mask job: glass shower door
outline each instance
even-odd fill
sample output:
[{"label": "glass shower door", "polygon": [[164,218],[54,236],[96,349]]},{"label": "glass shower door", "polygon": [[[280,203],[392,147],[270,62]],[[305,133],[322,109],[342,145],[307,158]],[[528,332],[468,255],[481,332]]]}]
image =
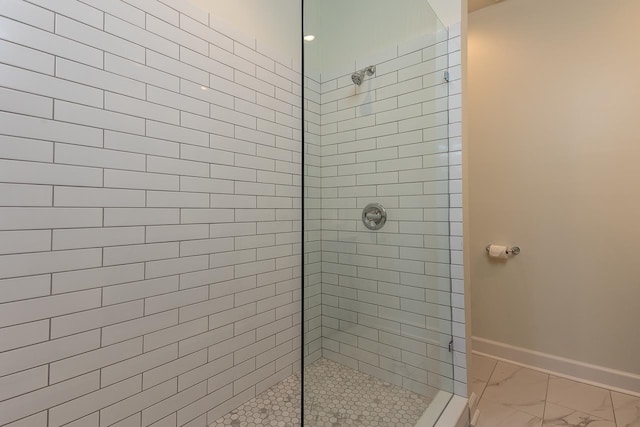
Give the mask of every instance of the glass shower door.
[{"label": "glass shower door", "polygon": [[306,0],[304,10],[304,239],[304,264],[303,421],[306,426],[334,425],[383,426],[414,425],[435,399],[443,401],[441,392],[453,393],[452,327],[450,261],[447,51],[447,32],[425,1],[385,2]]}]

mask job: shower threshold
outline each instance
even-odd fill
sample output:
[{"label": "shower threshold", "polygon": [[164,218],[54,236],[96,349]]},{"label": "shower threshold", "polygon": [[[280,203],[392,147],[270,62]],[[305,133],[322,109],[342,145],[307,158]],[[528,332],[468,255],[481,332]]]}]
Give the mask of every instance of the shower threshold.
[{"label": "shower threshold", "polygon": [[[426,421],[431,418],[423,414],[439,414],[448,402],[447,393],[437,395],[433,400],[332,361],[327,359],[320,359],[305,368],[305,380],[304,427],[376,426],[381,427],[414,427],[419,420]],[[222,427],[226,426],[247,427],[269,426],[286,427],[300,426],[300,372],[272,387],[214,422],[211,427]]]}]

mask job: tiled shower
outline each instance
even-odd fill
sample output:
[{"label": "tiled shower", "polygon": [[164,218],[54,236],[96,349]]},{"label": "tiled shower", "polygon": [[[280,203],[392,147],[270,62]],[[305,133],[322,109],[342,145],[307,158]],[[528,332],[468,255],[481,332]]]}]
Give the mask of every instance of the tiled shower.
[{"label": "tiled shower", "polygon": [[[386,387],[392,386],[428,404],[441,391],[466,396],[466,362],[462,274],[460,25],[403,41],[351,65],[329,70],[304,69],[302,63],[208,11],[184,0],[5,0],[0,7],[0,425],[15,427],[107,427],[172,426],[205,427],[227,417],[231,425],[248,425],[236,412],[244,403],[265,402],[254,424],[301,425],[300,404],[283,419],[273,408],[283,403],[275,389],[294,400],[314,395],[313,370],[300,385],[303,370],[321,367]],[[366,230],[360,220],[362,207],[374,201],[387,207],[390,219],[378,233]],[[376,74],[355,87],[350,74],[370,62],[376,65]],[[303,425],[320,425],[320,419],[308,418]]]},{"label": "tiled shower", "polygon": [[[315,286],[309,289],[311,307],[305,311],[310,328],[307,363],[324,357],[424,395],[433,396],[440,390],[454,391],[453,353],[449,351],[452,334],[452,308],[459,311],[463,306],[451,293],[452,280],[463,279],[453,261],[461,263],[460,239],[450,233],[460,233],[460,199],[456,192],[460,193],[460,86],[459,26],[450,34],[442,28],[438,33],[419,36],[358,62],[377,60],[375,75],[367,78],[360,87],[351,82],[352,67],[347,73],[334,77],[337,72],[306,76],[305,98],[308,121],[308,175],[305,185],[309,232],[304,244],[314,249],[309,260]],[[370,202],[380,202],[388,211],[389,218],[383,228],[376,232],[366,229],[361,220],[361,210]],[[457,337],[464,339],[462,312],[456,311]],[[456,378],[464,389],[466,374],[462,371]],[[460,340],[453,348],[465,348]]]}]

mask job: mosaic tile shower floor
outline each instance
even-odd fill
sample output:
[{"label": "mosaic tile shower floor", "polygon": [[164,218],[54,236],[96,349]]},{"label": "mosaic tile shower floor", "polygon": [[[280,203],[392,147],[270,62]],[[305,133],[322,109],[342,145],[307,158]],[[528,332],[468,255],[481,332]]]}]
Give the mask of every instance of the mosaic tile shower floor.
[{"label": "mosaic tile shower floor", "polygon": [[[413,427],[430,403],[430,399],[372,377],[326,359],[321,359],[305,369],[305,426],[320,427],[360,426],[393,427]],[[300,425],[300,375],[296,374],[283,381],[214,422],[211,427],[253,427],[264,426],[291,427]]]}]

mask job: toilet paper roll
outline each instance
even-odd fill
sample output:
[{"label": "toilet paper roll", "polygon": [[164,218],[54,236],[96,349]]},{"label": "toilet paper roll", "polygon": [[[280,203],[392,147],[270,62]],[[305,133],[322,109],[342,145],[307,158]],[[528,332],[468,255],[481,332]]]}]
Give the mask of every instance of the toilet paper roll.
[{"label": "toilet paper roll", "polygon": [[506,246],[496,245],[490,245],[489,250],[489,256],[492,258],[503,259],[507,259],[508,257],[508,251],[507,253],[508,248]]}]

